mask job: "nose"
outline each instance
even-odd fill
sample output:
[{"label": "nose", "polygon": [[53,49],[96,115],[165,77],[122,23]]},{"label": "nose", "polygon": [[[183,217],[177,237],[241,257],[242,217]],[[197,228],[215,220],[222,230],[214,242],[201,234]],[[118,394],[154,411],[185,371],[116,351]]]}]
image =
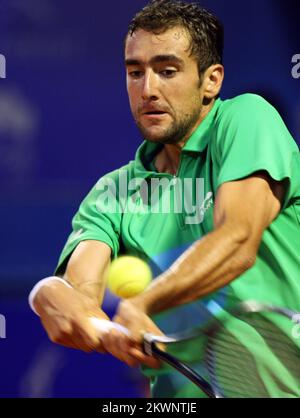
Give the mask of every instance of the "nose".
[{"label": "nose", "polygon": [[151,70],[146,72],[145,72],[142,89],[142,97],[145,101],[148,100],[157,100],[158,98],[158,78],[156,74],[152,71]]}]

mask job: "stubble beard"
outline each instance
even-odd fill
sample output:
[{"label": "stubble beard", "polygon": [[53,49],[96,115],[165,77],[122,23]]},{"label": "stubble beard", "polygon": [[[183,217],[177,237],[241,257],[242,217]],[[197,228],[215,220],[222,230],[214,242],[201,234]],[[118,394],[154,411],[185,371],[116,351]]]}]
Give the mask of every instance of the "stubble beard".
[{"label": "stubble beard", "polygon": [[179,120],[174,120],[169,127],[164,130],[160,135],[156,134],[151,134],[149,129],[146,128],[135,118],[136,123],[142,135],[145,140],[153,143],[170,144],[176,144],[185,140],[187,140],[189,135],[195,126],[199,118],[201,111],[201,106],[199,109],[195,109],[194,113],[186,114]]}]

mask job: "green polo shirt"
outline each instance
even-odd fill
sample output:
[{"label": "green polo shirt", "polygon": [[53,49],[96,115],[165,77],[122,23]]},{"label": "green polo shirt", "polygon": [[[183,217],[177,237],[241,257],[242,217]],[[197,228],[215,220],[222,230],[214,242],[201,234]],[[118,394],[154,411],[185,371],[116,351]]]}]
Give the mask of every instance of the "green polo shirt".
[{"label": "green polo shirt", "polygon": [[[224,288],[201,301],[204,305],[216,300],[224,309],[237,302],[252,299],[263,302],[268,302],[300,311],[300,154],[297,146],[276,110],[261,97],[249,93],[226,101],[218,99],[213,108],[186,143],[182,151],[179,168],[176,176],[156,172],[153,162],[162,145],[145,142],[138,149],[134,160],[127,165],[101,178],[84,200],[73,220],[73,230],[61,254],[56,273],[63,273],[68,259],[77,245],[84,240],[99,240],[111,246],[113,258],[124,252],[138,256],[147,260],[156,276],[165,270],[194,242],[213,230],[213,210],[217,190],[223,183],[244,178],[263,169],[275,180],[286,182],[287,188],[283,206],[279,215],[264,232],[254,266]],[[153,318],[165,333],[181,331],[199,324],[199,300],[163,313]],[[146,374],[152,378],[154,396],[199,396],[198,389],[189,384],[178,373],[166,373],[146,369]],[[274,396],[285,396],[289,393],[295,393],[300,384],[292,379],[286,389],[272,388]],[[191,358],[186,357],[197,368],[201,368],[201,361],[194,358],[194,353],[191,349]]]}]

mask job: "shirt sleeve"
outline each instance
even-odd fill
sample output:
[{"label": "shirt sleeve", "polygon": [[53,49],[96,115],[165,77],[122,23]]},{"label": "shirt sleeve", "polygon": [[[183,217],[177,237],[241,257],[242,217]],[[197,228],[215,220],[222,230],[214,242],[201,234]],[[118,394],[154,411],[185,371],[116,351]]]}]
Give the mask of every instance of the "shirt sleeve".
[{"label": "shirt sleeve", "polygon": [[72,221],[72,227],[73,231],[70,235],[64,247],[54,274],[60,275],[64,273],[68,261],[72,253],[79,243],[86,240],[96,240],[107,244],[111,249],[113,258],[117,257],[119,251],[120,229],[122,213],[121,207],[118,200],[117,195],[118,188],[114,178],[108,175],[100,179],[83,201],[80,206],[78,211]]},{"label": "shirt sleeve", "polygon": [[236,101],[228,106],[219,117],[219,124],[217,138],[217,144],[219,160],[219,173],[217,181],[217,187],[226,182],[245,178],[258,171],[265,170],[275,181],[288,180],[288,185],[284,203],[284,207],[288,205],[291,198],[300,194],[300,159],[298,146],[290,134],[283,121],[276,109],[260,96],[248,94],[239,97]]}]

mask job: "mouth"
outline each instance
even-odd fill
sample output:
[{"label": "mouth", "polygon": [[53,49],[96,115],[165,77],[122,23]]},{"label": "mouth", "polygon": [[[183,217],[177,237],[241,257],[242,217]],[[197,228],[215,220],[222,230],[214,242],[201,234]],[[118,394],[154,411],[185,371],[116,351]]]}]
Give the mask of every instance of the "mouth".
[{"label": "mouth", "polygon": [[158,110],[152,110],[150,111],[144,112],[144,114],[162,114],[166,113],[166,112]]},{"label": "mouth", "polygon": [[152,117],[156,118],[161,117],[167,115],[167,112],[162,111],[158,111],[152,110],[150,111],[144,112],[142,115],[146,117]]}]

